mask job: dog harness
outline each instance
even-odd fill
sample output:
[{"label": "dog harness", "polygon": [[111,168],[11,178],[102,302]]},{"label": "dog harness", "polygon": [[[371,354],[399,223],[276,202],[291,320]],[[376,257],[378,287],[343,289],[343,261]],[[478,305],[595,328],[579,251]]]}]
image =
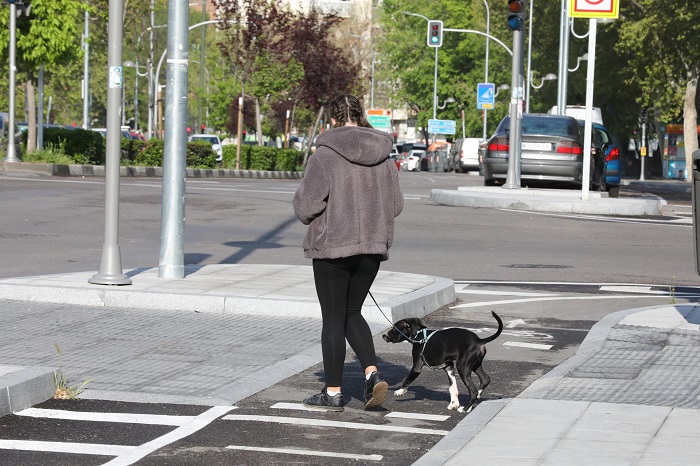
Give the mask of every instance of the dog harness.
[{"label": "dog harness", "polygon": [[433,370],[444,368],[447,364],[442,364],[439,366],[433,367],[427,363],[424,353],[427,344],[429,340],[433,335],[440,330],[436,330],[429,334],[427,333],[427,329],[423,328],[417,333],[413,339],[417,344],[422,344],[421,352],[420,356],[425,366]]}]

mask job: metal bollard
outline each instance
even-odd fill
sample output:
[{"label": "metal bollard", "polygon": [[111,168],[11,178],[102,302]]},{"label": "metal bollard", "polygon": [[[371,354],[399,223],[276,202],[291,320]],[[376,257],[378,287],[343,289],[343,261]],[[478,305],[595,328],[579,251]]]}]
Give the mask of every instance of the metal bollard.
[{"label": "metal bollard", "polygon": [[700,150],[695,150],[692,155],[692,184],[693,227],[694,237],[694,252],[696,271],[700,276],[700,232],[698,228],[698,223],[700,215],[699,211],[700,207]]}]

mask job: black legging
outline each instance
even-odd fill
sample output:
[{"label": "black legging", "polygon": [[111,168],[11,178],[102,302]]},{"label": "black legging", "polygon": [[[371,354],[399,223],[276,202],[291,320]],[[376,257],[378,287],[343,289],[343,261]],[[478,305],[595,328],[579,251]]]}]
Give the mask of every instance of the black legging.
[{"label": "black legging", "polygon": [[377,255],[360,255],[337,259],[313,259],[313,266],[315,284],[321,308],[323,323],[321,340],[326,386],[332,387],[341,386],[346,349],[346,339],[357,356],[363,368],[376,365],[376,356],[370,328],[361,313],[363,303],[378,272],[381,256]]}]

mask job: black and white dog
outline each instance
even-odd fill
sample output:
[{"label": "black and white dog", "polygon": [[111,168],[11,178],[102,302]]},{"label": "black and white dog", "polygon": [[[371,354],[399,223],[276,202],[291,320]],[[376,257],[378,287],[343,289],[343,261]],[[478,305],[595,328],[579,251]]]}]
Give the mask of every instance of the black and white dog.
[{"label": "black and white dog", "polygon": [[[408,375],[399,389],[394,392],[397,397],[405,394],[410,384],[419,376],[424,365],[434,369],[441,368],[446,371],[449,381],[449,392],[451,400],[447,409],[469,413],[473,408],[476,401],[490,382],[490,378],[481,366],[486,353],[485,344],[498,338],[503,328],[503,323],[497,314],[492,310],[492,314],[498,323],[498,329],[495,334],[483,339],[479,338],[475,333],[463,328],[450,328],[439,330],[430,330],[417,318],[409,318],[398,321],[383,337],[386,342],[393,343],[408,341],[413,344],[413,365]],[[460,406],[455,373],[455,366],[470,395],[470,400],[466,407]],[[476,373],[480,381],[480,386],[478,392],[471,378],[472,371]]]}]

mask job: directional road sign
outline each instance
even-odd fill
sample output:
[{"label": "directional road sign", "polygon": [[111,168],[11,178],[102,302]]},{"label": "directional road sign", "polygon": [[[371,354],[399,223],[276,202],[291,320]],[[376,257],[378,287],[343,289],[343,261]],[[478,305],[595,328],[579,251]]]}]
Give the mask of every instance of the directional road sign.
[{"label": "directional road sign", "polygon": [[443,134],[450,135],[456,133],[456,120],[449,120],[429,119],[428,124],[428,132],[435,134]]},{"label": "directional road sign", "polygon": [[376,129],[387,132],[391,132],[391,111],[383,109],[370,109],[366,112],[368,113],[367,118],[368,122]]},{"label": "directional road sign", "polygon": [[495,104],[495,85],[492,83],[479,83],[477,86],[477,109],[482,110],[487,109],[493,109]]}]

